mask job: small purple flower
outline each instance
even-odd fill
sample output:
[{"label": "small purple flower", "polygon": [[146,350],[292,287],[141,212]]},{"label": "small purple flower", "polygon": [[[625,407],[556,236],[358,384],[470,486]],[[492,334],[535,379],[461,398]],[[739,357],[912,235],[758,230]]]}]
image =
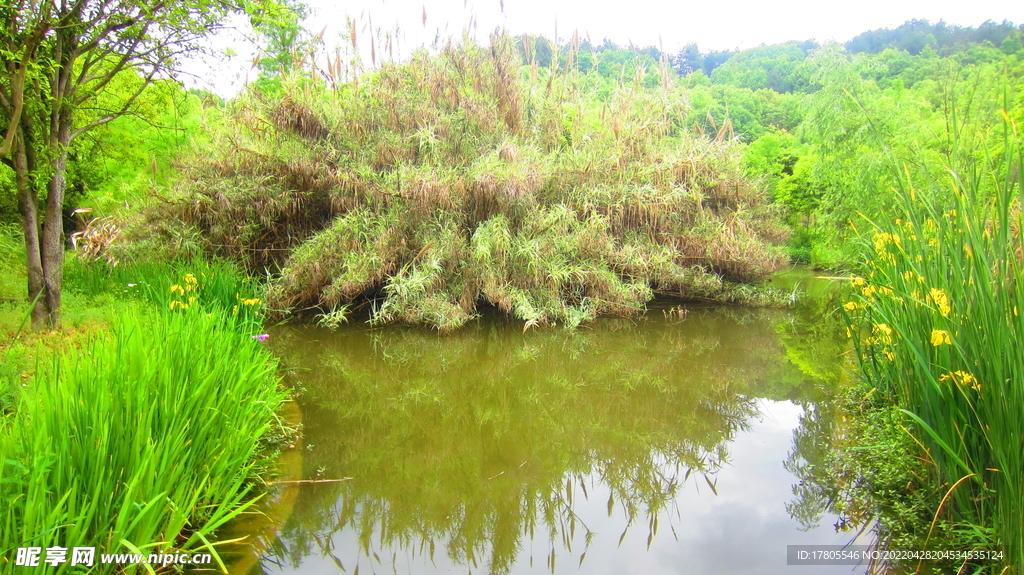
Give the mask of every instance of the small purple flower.
[{"label": "small purple flower", "polygon": [[269,338],[269,334],[266,333],[255,335],[253,335],[250,337],[257,340],[260,342],[264,342]]}]

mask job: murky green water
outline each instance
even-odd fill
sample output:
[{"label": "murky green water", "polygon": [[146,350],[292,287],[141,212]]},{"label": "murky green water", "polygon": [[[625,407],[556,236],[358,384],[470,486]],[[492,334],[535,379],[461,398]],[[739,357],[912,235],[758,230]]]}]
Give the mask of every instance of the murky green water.
[{"label": "murky green water", "polygon": [[822,408],[838,375],[847,340],[841,326],[821,319],[822,302],[793,311],[693,306],[679,316],[663,304],[639,320],[601,320],[572,334],[559,329],[522,331],[522,325],[490,317],[451,336],[410,328],[369,329],[357,324],[333,332],[308,326],[273,330],[270,345],[294,369],[289,378],[297,388],[305,441],[282,459],[297,479],[320,482],[282,484],[269,494],[268,519],[237,525],[232,535],[253,534],[254,543],[234,559],[234,573],[605,573],[851,573],[851,567],[786,567],[786,544],[846,544],[852,535],[835,532],[832,518],[811,498],[794,496],[795,472],[813,462],[828,433],[827,409]]}]

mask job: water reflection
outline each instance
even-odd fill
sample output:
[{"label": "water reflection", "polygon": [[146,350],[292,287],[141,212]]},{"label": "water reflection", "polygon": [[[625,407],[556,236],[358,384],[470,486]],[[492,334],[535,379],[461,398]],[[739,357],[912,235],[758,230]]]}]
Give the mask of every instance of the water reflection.
[{"label": "water reflection", "polygon": [[[830,529],[805,531],[784,512],[794,477],[781,466],[804,405],[823,399],[837,359],[831,333],[820,333],[813,345],[787,345],[787,338],[804,343],[808,319],[789,312],[691,306],[685,316],[668,316],[656,308],[641,321],[605,320],[573,333],[556,330],[522,332],[521,325],[491,319],[447,337],[419,329],[368,330],[357,325],[335,333],[310,327],[281,329],[273,334],[274,349],[294,370],[289,377],[300,390],[305,439],[301,476],[308,480],[352,478],[343,482],[302,484],[274,538],[264,536],[260,560],[251,570],[239,563],[235,572],[312,573],[364,572],[627,573],[706,572],[784,573],[786,544],[843,542]],[[791,455],[789,465],[808,464],[814,453]]]}]

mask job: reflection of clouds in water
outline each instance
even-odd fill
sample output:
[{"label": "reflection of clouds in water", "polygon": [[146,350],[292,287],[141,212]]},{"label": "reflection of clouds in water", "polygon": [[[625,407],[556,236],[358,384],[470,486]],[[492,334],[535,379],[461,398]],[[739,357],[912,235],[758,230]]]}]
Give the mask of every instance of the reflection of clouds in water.
[{"label": "reflection of clouds in water", "polygon": [[[786,546],[798,544],[845,544],[852,535],[835,533],[828,519],[820,528],[806,532],[786,512],[784,505],[792,496],[794,477],[781,466],[791,446],[792,432],[799,424],[802,408],[789,402],[776,402],[763,400],[761,418],[750,421],[751,430],[740,433],[728,446],[729,462],[717,475],[717,497],[699,475],[691,476],[669,511],[662,514],[658,533],[647,552],[647,518],[638,517],[621,545],[616,545],[627,520],[618,510],[609,518],[601,502],[607,500],[608,492],[605,488],[593,488],[589,501],[576,511],[591,529],[598,532],[581,569],[577,569],[579,555],[556,573],[583,573],[599,575],[695,573],[837,575],[853,572],[849,566],[786,566]],[[530,573],[534,571],[517,567],[513,573]]]},{"label": "reflection of clouds in water", "polygon": [[[784,505],[792,496],[794,477],[781,466],[790,448],[793,430],[799,423],[802,408],[791,403],[762,400],[762,417],[750,421],[750,430],[741,432],[728,446],[730,462],[717,474],[717,497],[698,473],[690,476],[671,505],[659,515],[659,527],[648,552],[649,520],[641,509],[620,544],[620,538],[628,520],[622,504],[617,501],[610,516],[606,508],[610,490],[593,475],[587,478],[588,495],[576,488],[573,509],[581,522],[572,540],[572,553],[566,550],[561,540],[550,542],[548,532],[539,526],[533,539],[522,537],[518,559],[511,569],[511,574],[551,573],[547,560],[554,544],[556,559],[554,574],[588,574],[601,575],[706,573],[710,574],[807,575],[845,574],[864,571],[848,566],[786,566],[786,546],[800,544],[846,544],[852,535],[835,533],[827,517],[819,528],[804,532],[786,512]],[[398,550],[377,548],[376,533],[370,544],[370,554],[366,554],[357,530],[349,526],[333,534],[320,534],[330,538],[334,554],[351,574],[359,557],[360,571],[411,573],[466,573],[468,567],[447,557],[440,541],[432,561],[416,541],[409,548]],[[304,558],[294,571],[265,565],[267,573],[335,574],[342,571],[333,559],[316,555]],[[597,534],[588,548],[585,543],[585,526]],[[670,476],[675,470],[661,457],[661,471]],[[472,572],[488,572],[481,557]],[[588,553],[581,566],[579,559],[584,549]],[[380,564],[372,555],[376,551]]]},{"label": "reflection of clouds in water", "polygon": [[[318,330],[282,330],[272,340],[288,364],[309,368],[300,372],[305,431],[314,448],[304,455],[307,473],[357,478],[344,484],[304,485],[293,514],[281,531],[281,566],[264,559],[267,573],[353,573],[358,559],[361,572],[436,573],[488,573],[492,557],[499,573],[613,574],[712,573],[829,573],[810,567],[785,567],[786,544],[841,543],[827,518],[821,528],[804,534],[786,512],[796,478],[783,468],[804,409],[796,404],[746,398],[758,397],[820,399],[823,391],[793,366],[779,336],[778,323],[792,316],[782,312],[694,308],[684,324],[668,324],[657,314],[642,325],[601,321],[580,333],[546,332],[523,334],[518,327],[488,322],[443,339],[415,330],[341,330],[327,338]],[[726,452],[714,495],[700,471],[713,472]],[[648,541],[654,526],[648,511],[658,514],[657,534]],[[545,505],[554,523],[544,520]],[[612,514],[607,501],[614,492]],[[687,466],[696,470],[685,480]]]},{"label": "reflection of clouds in water", "polygon": [[729,446],[730,462],[718,474],[718,497],[704,493],[699,497],[689,492],[681,494],[679,505],[692,510],[687,535],[681,535],[680,549],[658,549],[663,573],[718,573],[823,575],[851,573],[851,566],[786,566],[786,546],[801,544],[846,544],[853,535],[834,532],[834,518],[825,518],[820,527],[806,532],[786,512],[784,504],[792,498],[792,486],[796,478],[784,469],[782,464],[791,446],[793,430],[798,427],[803,408],[792,403],[761,400],[762,417],[750,422],[750,430],[739,434]]}]

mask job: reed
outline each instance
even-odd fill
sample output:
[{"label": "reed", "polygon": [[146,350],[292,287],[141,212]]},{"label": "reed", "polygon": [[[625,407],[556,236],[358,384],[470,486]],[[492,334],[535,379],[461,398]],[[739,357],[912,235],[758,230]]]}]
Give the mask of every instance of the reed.
[{"label": "reed", "polygon": [[992,526],[1006,552],[1008,566],[1024,574],[1024,418],[1024,354],[1024,316],[1022,216],[1024,141],[1013,123],[1006,119],[1001,145],[969,150],[964,139],[955,138],[948,182],[933,181],[929,189],[903,184],[899,191],[900,209],[894,221],[877,223],[870,252],[868,277],[853,279],[860,297],[844,306],[855,322],[853,333],[861,365],[870,385],[895,398],[917,424],[918,435],[950,493],[948,502],[935,518],[976,526],[981,533]]},{"label": "reed", "polygon": [[112,248],[123,262],[142,252],[180,255],[213,254],[278,274],[267,295],[271,310],[335,314],[342,309],[372,309],[372,321],[424,323],[446,330],[461,326],[483,306],[494,306],[531,325],[557,323],[574,325],[600,314],[628,315],[641,310],[656,290],[709,299],[745,300],[732,284],[758,279],[783,264],[784,231],[761,186],[745,177],[738,146],[723,130],[716,138],[693,135],[684,127],[687,109],[682,86],[644,87],[642,75],[613,85],[596,73],[524,66],[511,39],[498,33],[486,47],[467,40],[432,56],[420,51],[406,63],[385,63],[351,83],[332,87],[305,75],[287,81],[280,99],[252,92],[236,102],[210,144],[185,161],[179,187],[135,216]]},{"label": "reed", "polygon": [[[246,316],[196,304],[187,308],[143,312],[141,307],[130,308],[109,331],[97,333],[79,349],[69,350],[38,370],[31,386],[24,391],[16,413],[6,418],[0,428],[0,497],[5,503],[0,515],[0,556],[12,559],[16,547],[94,546],[98,554],[204,549],[216,552],[209,542],[213,531],[247,507],[253,494],[249,481],[262,470],[257,455],[278,427],[275,412],[286,394],[278,385],[277,362],[247,331],[250,325]],[[41,572],[59,573],[73,570],[69,563],[36,568]],[[13,561],[0,564],[1,572],[13,572]],[[124,565],[124,572],[131,573],[144,567]]]}]

